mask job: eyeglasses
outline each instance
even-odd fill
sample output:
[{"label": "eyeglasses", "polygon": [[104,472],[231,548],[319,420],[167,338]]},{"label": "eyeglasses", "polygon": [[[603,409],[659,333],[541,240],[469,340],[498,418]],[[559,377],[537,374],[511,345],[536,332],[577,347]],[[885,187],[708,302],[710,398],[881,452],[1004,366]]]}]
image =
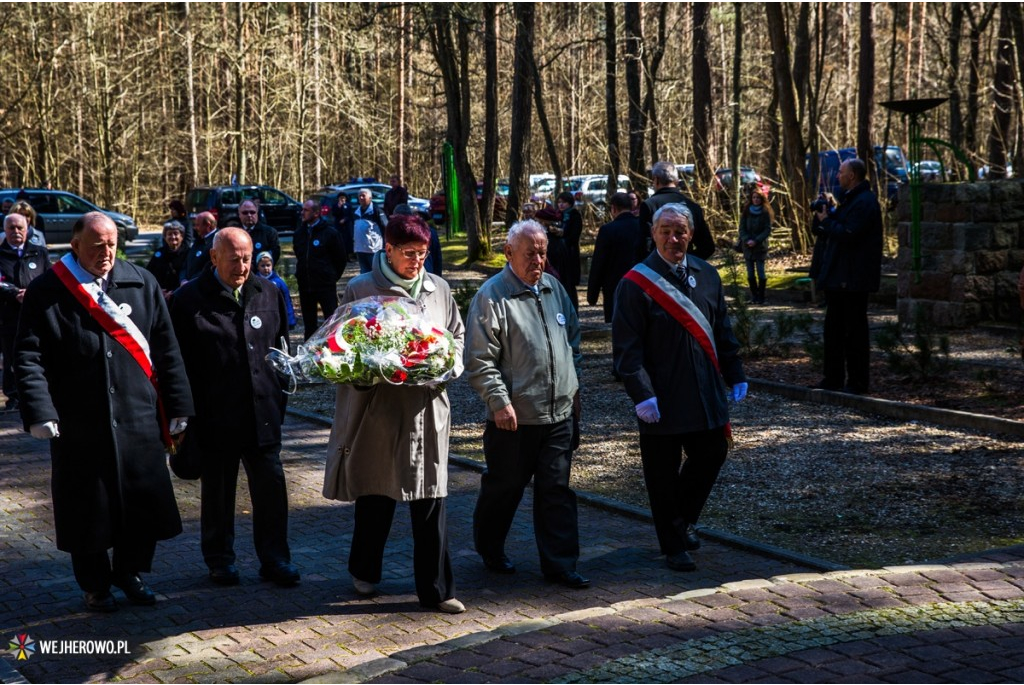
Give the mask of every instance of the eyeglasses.
[{"label": "eyeglasses", "polygon": [[396,251],[400,253],[404,258],[411,260],[416,259],[421,261],[425,260],[429,253],[429,250],[424,250],[402,249],[395,245],[393,245]]}]

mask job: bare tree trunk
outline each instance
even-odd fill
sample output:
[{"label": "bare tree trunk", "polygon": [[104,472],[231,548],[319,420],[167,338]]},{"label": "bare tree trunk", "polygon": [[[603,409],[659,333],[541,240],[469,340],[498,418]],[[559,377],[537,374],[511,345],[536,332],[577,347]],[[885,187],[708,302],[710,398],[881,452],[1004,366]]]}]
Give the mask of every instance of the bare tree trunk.
[{"label": "bare tree trunk", "polygon": [[316,188],[323,184],[322,145],[321,79],[321,54],[319,2],[309,2],[310,21],[312,25],[313,74],[314,104],[314,156],[315,160],[314,173],[314,180]]},{"label": "bare tree trunk", "polygon": [[[857,150],[859,158],[866,161],[873,158],[873,144],[871,139],[874,96],[875,51],[873,27],[874,23],[874,3],[866,2],[860,5],[860,52],[858,70],[859,87],[858,92],[857,123]],[[868,164],[870,170],[874,165]]]},{"label": "bare tree trunk", "polygon": [[410,27],[406,5],[403,3],[398,6],[400,32],[399,39],[399,51],[397,82],[398,87],[397,98],[396,127],[396,152],[394,173],[398,174],[404,181],[406,177],[405,162],[406,115],[406,75],[408,71],[410,50],[408,44]]},{"label": "bare tree trunk", "polygon": [[237,3],[235,7],[236,11],[236,49],[234,61],[234,118],[232,136],[233,140],[232,149],[232,171],[238,174],[238,180],[241,184],[246,182],[246,170],[244,146],[244,93],[245,89],[244,72],[245,47],[244,42],[244,16],[242,3]]},{"label": "bare tree trunk", "polygon": [[[743,26],[742,19],[742,2],[734,2],[734,45],[732,78],[733,82],[732,95],[732,129],[730,139],[730,164],[732,171],[732,196],[740,199],[741,188],[740,153],[741,97],[742,93],[741,75]],[[734,223],[738,223],[742,202],[734,202],[732,206]]]},{"label": "bare tree trunk", "polygon": [[496,6],[492,3],[483,3],[484,23],[485,82],[484,87],[485,114],[484,121],[483,189],[481,202],[483,242],[483,252],[490,253],[490,231],[494,218],[494,203],[499,140],[498,117],[497,113],[498,103],[497,18]]},{"label": "bare tree trunk", "polygon": [[535,9],[534,2],[514,3],[513,8],[516,25],[515,46],[511,100],[510,159],[509,191],[505,222],[508,227],[517,220],[523,199],[529,196],[526,192],[526,177],[528,162],[525,154],[530,136],[532,119],[530,101],[533,89],[532,75]]},{"label": "bare tree trunk", "polygon": [[988,141],[990,169],[987,178],[998,179],[1007,178],[1007,148],[1010,137],[1010,129],[1013,104],[1014,79],[1013,68],[1013,42],[1010,18],[1009,3],[1000,3],[1000,16],[993,87],[993,119]]},{"label": "bare tree trunk", "polygon": [[628,172],[634,184],[646,188],[647,178],[644,162],[644,139],[646,124],[642,110],[641,78],[643,41],[640,3],[625,3],[626,50],[625,73],[628,103],[629,141]]},{"label": "bare tree trunk", "polygon": [[949,94],[949,111],[950,115],[949,130],[949,140],[953,145],[958,147],[963,144],[964,132],[964,124],[961,109],[961,95],[959,83],[960,49],[965,3],[956,2],[951,5],[951,20],[948,35],[949,64],[947,70],[947,78],[946,83]]},{"label": "bare tree trunk", "polygon": [[808,235],[803,227],[806,217],[803,209],[807,204],[806,185],[803,178],[804,146],[797,111],[796,96],[789,59],[788,43],[781,4],[770,3],[766,5],[767,24],[772,50],[772,68],[777,86],[782,122],[782,164],[783,178],[790,191],[791,204],[786,214],[792,225],[792,237],[794,249],[802,252],[806,250]]},{"label": "bare tree trunk", "polygon": [[604,2],[605,20],[605,102],[608,150],[608,189],[617,188],[617,177],[621,168],[621,156],[619,146],[619,133],[616,97],[616,27],[615,2]]},{"label": "bare tree trunk", "polygon": [[803,120],[807,111],[810,87],[811,55],[810,18],[810,11],[813,3],[804,2],[799,4],[797,26],[793,43],[793,79],[798,101],[798,119]]},{"label": "bare tree trunk", "polygon": [[710,182],[713,170],[711,164],[710,136],[713,128],[712,93],[711,72],[708,57],[708,45],[709,41],[707,24],[710,16],[710,4],[699,2],[691,5],[693,16],[693,41],[692,64],[693,92],[693,146],[695,161],[695,174],[701,182]]},{"label": "bare tree trunk", "polygon": [[1014,3],[1008,7],[1014,42],[1016,46],[1016,69],[1017,75],[1016,82],[1017,120],[1017,142],[1013,162],[1015,168],[1024,171],[1024,8],[1019,4]]},{"label": "bare tree trunk", "polygon": [[[650,60],[644,71],[646,85],[644,103],[643,108],[646,124],[650,132],[650,157],[652,164],[660,159],[659,125],[657,113],[657,105],[656,92],[657,76],[665,53],[666,37],[666,22],[669,3],[658,3],[658,26],[657,30],[658,38],[650,50]],[[614,191],[616,185],[612,184],[608,187],[610,192]]]},{"label": "bare tree trunk", "polygon": [[978,114],[980,107],[980,65],[981,38],[998,5],[993,3],[985,6],[980,19],[975,19],[973,5],[967,4],[967,16],[970,23],[969,43],[970,49],[967,113],[965,129],[965,143],[970,153],[977,153],[977,134]]},{"label": "bare tree trunk", "polygon": [[539,69],[535,61],[531,64],[534,83],[534,95],[535,105],[538,121],[541,126],[546,149],[555,179],[556,194],[563,186],[563,169],[557,151],[554,138],[546,112],[542,89],[542,81]]}]

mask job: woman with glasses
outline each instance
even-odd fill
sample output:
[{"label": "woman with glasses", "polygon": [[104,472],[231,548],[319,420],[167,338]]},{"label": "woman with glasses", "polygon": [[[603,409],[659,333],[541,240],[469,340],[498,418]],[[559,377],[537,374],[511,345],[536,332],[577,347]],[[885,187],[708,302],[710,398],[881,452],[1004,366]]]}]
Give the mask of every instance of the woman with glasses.
[{"label": "woman with glasses", "polygon": [[[355,503],[353,535],[348,565],[356,593],[366,597],[375,594],[383,574],[383,555],[397,501],[409,501],[414,542],[414,576],[417,595],[421,606],[446,613],[462,613],[466,608],[455,596],[447,538],[446,509],[450,406],[444,387],[379,384],[368,387],[337,385],[335,415],[328,447],[324,492],[326,498]],[[455,378],[463,371],[464,326],[447,282],[427,272],[423,266],[430,248],[430,229],[420,217],[396,214],[384,230],[385,247],[373,256],[372,270],[349,281],[342,304],[372,296],[396,296],[414,299],[424,320],[451,332],[456,344]]]}]

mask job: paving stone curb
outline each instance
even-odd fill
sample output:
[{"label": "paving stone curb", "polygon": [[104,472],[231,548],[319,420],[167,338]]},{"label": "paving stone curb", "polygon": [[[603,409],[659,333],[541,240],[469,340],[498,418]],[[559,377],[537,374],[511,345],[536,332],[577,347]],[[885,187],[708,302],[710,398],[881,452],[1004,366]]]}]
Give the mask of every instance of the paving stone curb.
[{"label": "paving stone curb", "polygon": [[843,407],[862,412],[908,421],[919,421],[941,426],[1017,436],[1024,436],[1024,422],[986,415],[899,402],[866,396],[803,387],[778,382],[752,378],[749,383],[752,390],[765,392],[800,401]]}]

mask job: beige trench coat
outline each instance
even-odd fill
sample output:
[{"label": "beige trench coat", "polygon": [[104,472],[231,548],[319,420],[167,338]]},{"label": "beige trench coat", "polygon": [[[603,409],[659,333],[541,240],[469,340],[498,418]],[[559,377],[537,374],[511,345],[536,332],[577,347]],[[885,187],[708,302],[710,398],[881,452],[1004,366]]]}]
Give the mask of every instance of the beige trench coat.
[{"label": "beige trench coat", "polygon": [[[435,388],[378,384],[367,389],[345,384],[337,386],[335,415],[328,447],[323,495],[330,499],[350,502],[363,495],[382,495],[400,501],[445,497],[447,493],[447,472],[450,422],[450,406],[446,391]],[[444,327],[453,334],[456,344],[455,378],[463,372],[464,325],[446,281],[427,273],[417,299],[427,320]],[[373,271],[350,280],[342,304],[373,295],[409,297],[408,293],[388,280],[377,267],[378,255]]]}]

